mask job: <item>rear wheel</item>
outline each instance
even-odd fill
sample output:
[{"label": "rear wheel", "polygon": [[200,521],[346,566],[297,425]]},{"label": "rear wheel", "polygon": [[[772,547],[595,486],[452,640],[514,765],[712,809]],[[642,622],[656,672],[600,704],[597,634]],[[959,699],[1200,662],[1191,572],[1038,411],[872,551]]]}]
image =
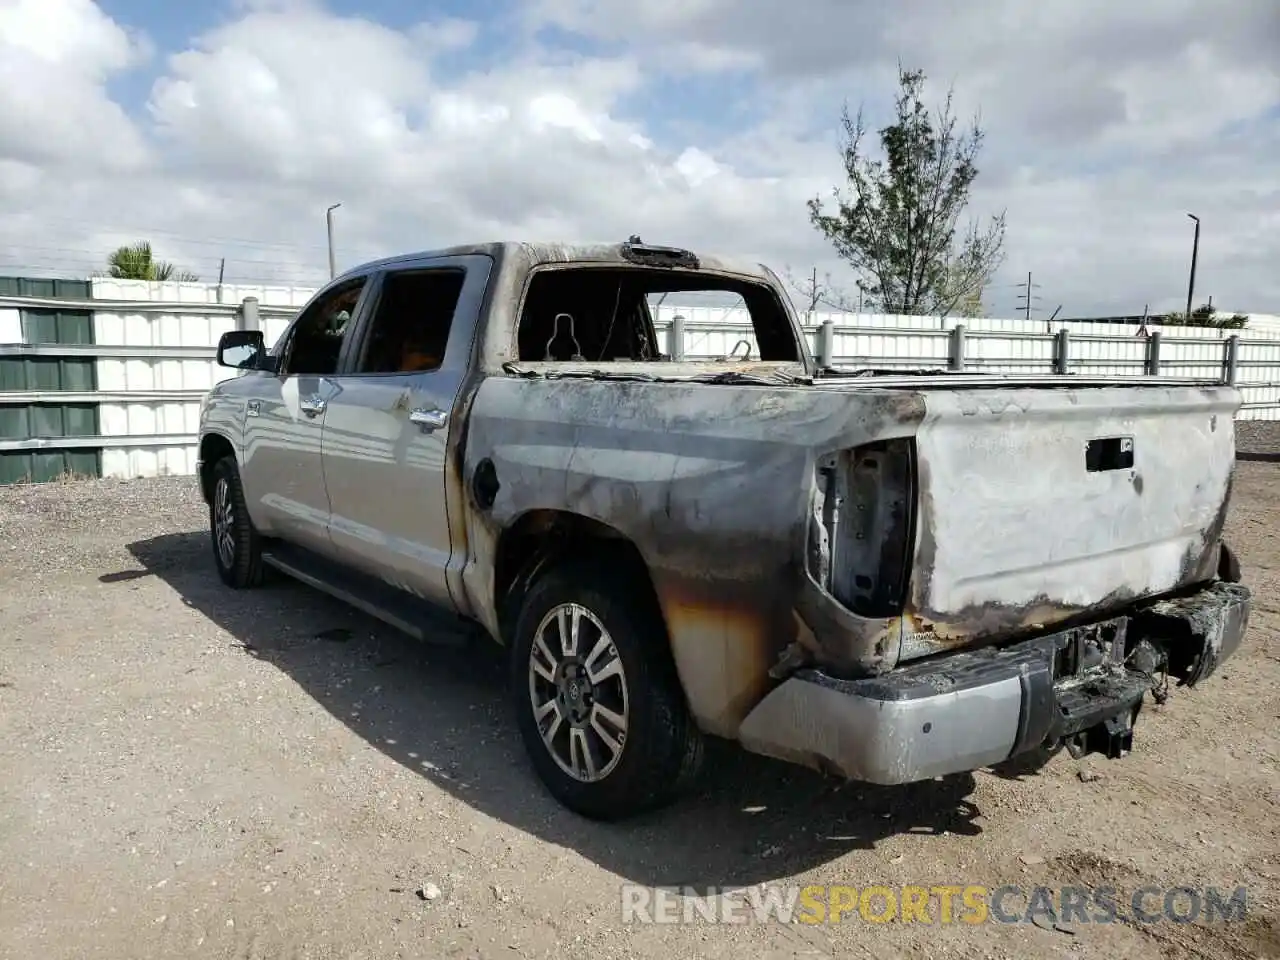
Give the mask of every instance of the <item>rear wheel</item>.
[{"label": "rear wheel", "polygon": [[543,573],[525,596],[515,630],[510,681],[521,736],[537,773],[552,795],[565,806],[593,820],[617,820],[665,805],[675,799],[696,775],[702,756],[702,738],[690,715],[665,640],[665,630],[656,610],[635,587],[634,579],[611,574],[606,562],[562,564]]},{"label": "rear wheel", "polygon": [[216,566],[220,577],[226,585],[241,589],[257,586],[263,582],[263,569],[260,537],[253,525],[248,513],[237,464],[233,456],[227,456],[217,462],[212,469],[213,488],[210,500],[210,522],[212,546]]}]

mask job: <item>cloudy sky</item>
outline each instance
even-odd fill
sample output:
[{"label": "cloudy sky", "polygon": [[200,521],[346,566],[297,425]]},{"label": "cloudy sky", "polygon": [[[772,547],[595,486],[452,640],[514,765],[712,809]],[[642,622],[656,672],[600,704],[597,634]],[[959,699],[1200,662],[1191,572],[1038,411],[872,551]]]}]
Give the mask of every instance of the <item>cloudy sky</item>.
[{"label": "cloudy sky", "polygon": [[800,276],[815,267],[848,288],[853,282],[807,219],[805,201],[837,184],[840,103],[864,104],[873,122],[886,119],[898,62],[926,70],[933,98],[953,84],[961,112],[981,111],[988,138],[970,211],[1007,210],[1006,265],[985,298],[989,314],[1012,315],[1026,271],[1034,273],[1039,316],[1063,303],[1063,317],[1179,306],[1185,298],[1195,212],[1203,221],[1197,292],[1223,308],[1280,314],[1280,4],[1275,0],[912,0],[469,0],[0,0],[0,273],[88,274],[117,243],[150,238],[160,255],[213,280],[224,257],[228,280],[313,283],[327,275],[324,208],[335,202],[340,266],[388,253],[480,239],[644,239],[752,256]]}]

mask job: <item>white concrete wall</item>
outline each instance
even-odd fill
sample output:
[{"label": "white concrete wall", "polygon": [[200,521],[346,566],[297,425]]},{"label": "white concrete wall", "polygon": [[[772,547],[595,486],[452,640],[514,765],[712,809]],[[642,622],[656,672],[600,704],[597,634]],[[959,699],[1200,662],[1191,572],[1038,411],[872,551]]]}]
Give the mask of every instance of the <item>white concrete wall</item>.
[{"label": "white concrete wall", "polygon": [[[236,311],[246,296],[259,298],[261,326],[268,344],[275,343],[298,308],[312,296],[312,289],[226,285],[163,283],[95,278],[94,350],[104,354],[96,360],[105,476],[122,477],[189,474],[194,470],[200,399],[214,384],[234,374],[216,365],[212,355],[220,334],[236,327]],[[965,319],[869,314],[816,314],[803,318],[811,349],[817,350],[819,325],[830,316],[837,365],[876,365],[899,369],[946,367],[949,360],[952,328],[964,324],[966,369],[992,373],[1047,373],[1053,369],[1057,330],[1069,329],[1070,371],[1084,375],[1142,376],[1148,340],[1137,324],[1056,323],[1020,318]],[[1201,328],[1159,328],[1162,374],[1216,380],[1222,375],[1228,337],[1238,332],[1237,383],[1244,395],[1243,419],[1280,419],[1280,328],[1262,323],[1258,330],[1226,331]],[[756,347],[746,310],[664,304],[655,311],[662,344],[675,316],[684,317],[684,355],[693,360],[727,356],[742,339]],[[0,308],[0,344],[21,343],[20,310],[11,306]],[[130,351],[141,356],[110,356],[112,350]]]},{"label": "white concrete wall", "polygon": [[[833,351],[837,365],[878,365],[890,368],[946,366],[949,358],[951,328],[965,326],[965,368],[990,373],[1042,373],[1052,371],[1056,349],[1055,332],[1046,332],[1044,321],[1009,318],[945,319],[910,316],[835,314],[818,313],[803,318],[811,349],[817,352],[817,327],[829,317],[833,323]],[[1245,400],[1240,419],[1280,419],[1280,331],[1225,330],[1188,327],[1147,328],[1161,332],[1161,374],[1214,381],[1222,376],[1229,337],[1238,334],[1237,381]],[[1080,375],[1144,376],[1148,340],[1137,325],[1084,322],[1054,325],[1054,330],[1068,329],[1070,370]],[[693,360],[726,356],[738,341],[746,340],[757,350],[746,310],[662,305],[655,312],[663,344],[667,329],[677,315],[684,317],[686,356]]]},{"label": "white concrete wall", "polygon": [[[816,350],[818,325],[830,315],[834,323],[834,351],[838,363],[849,365],[877,364],[905,368],[946,366],[949,357],[951,328],[964,323],[966,368],[991,373],[1042,373],[1052,371],[1056,347],[1054,330],[1069,328],[1071,370],[1082,375],[1142,376],[1148,343],[1137,326],[1097,323],[1055,324],[1051,331],[1043,321],[1012,318],[945,319],[871,314],[821,314],[804,318],[811,348]],[[184,434],[193,439],[198,427],[199,397],[103,404],[102,427],[105,436],[138,436],[139,445],[104,450],[104,475],[126,477],[190,473],[194,468],[196,445],[177,443]],[[155,312],[139,308],[127,313],[98,310],[94,326],[99,344],[166,347],[213,347],[222,331],[235,328],[232,313],[168,312],[161,306]],[[201,394],[227,374],[210,359],[104,359],[99,362],[100,391],[186,391]],[[1242,332],[1238,362],[1239,384],[1249,407],[1240,413],[1243,419],[1280,419],[1280,331]],[[707,359],[727,355],[743,339],[756,347],[746,311],[664,305],[656,311],[661,340],[677,314],[684,316],[686,357]],[[1234,331],[1187,328],[1162,328],[1161,371],[1169,375],[1217,380],[1221,375],[1227,339]],[[119,297],[182,297],[164,304],[217,303],[194,286],[112,281],[111,293]],[[236,296],[259,296],[262,306],[304,304],[311,294],[305,290],[236,288]],[[289,317],[266,311],[261,322],[268,343],[274,343],[286,328]],[[224,293],[223,308],[236,304]]]},{"label": "white concrete wall", "polygon": [[163,476],[189,476],[195,473],[195,466],[198,455],[198,446],[193,443],[169,446],[152,444],[133,447],[105,448],[102,455],[102,472],[104,477],[124,479]]},{"label": "white concrete wall", "polygon": [[103,436],[114,437],[137,436],[190,437],[196,435],[199,429],[199,401],[140,401],[104,402],[99,407],[101,432]]},{"label": "white concrete wall", "polygon": [[[137,445],[105,447],[102,459],[104,476],[124,478],[192,474],[195,469],[200,398],[216,383],[235,375],[216,364],[212,353],[221,334],[236,328],[236,312],[246,297],[256,297],[259,303],[260,325],[268,344],[273,344],[285,330],[292,315],[311,298],[315,289],[280,286],[269,287],[227,284],[156,282],[96,278],[92,279],[93,298],[104,301],[95,312],[95,341],[101,347],[152,347],[207,351],[204,356],[175,358],[101,358],[96,362],[100,393],[165,395],[161,399],[115,400],[100,405],[101,433],[119,443],[122,438],[138,437]],[[112,301],[133,303],[131,308],[112,310]],[[140,306],[145,302],[156,303],[155,308]]]},{"label": "white concrete wall", "polygon": [[21,324],[21,314],[19,309],[0,308],[0,344],[22,344],[24,340]]},{"label": "white concrete wall", "polygon": [[190,304],[218,304],[237,306],[247,297],[257,297],[261,306],[300,307],[315,293],[315,288],[226,284],[219,288],[218,284],[133,280],[97,277],[91,280],[92,295],[95,300],[147,301]]}]

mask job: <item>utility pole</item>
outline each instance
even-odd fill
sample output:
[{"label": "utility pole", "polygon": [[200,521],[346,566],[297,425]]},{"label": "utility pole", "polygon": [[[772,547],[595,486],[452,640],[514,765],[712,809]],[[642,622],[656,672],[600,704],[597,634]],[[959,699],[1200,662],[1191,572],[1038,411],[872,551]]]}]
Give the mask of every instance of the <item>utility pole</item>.
[{"label": "utility pole", "polygon": [[1192,257],[1191,261],[1189,282],[1186,306],[1186,321],[1190,323],[1193,302],[1200,230],[1200,219],[1195,215],[1188,212],[1187,216],[1195,222]]},{"label": "utility pole", "polygon": [[330,275],[331,279],[336,276],[336,266],[334,244],[334,234],[333,211],[340,207],[342,203],[336,203],[327,208],[326,212],[326,216],[328,240],[328,251]]},{"label": "utility pole", "polygon": [[1017,288],[1025,288],[1025,293],[1018,295],[1020,299],[1025,298],[1025,303],[1019,304],[1018,309],[1024,310],[1025,319],[1030,320],[1033,300],[1041,299],[1032,292],[1041,285],[1032,283],[1032,273],[1028,271],[1027,280],[1024,284],[1017,284]]}]

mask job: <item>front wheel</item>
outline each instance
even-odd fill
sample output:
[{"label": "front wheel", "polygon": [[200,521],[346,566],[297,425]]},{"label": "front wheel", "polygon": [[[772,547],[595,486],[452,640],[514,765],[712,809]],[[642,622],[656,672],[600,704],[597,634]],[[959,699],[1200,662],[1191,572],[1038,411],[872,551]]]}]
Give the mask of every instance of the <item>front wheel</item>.
[{"label": "front wheel", "polygon": [[665,640],[664,626],[653,604],[642,600],[632,578],[609,574],[607,563],[570,564],[549,569],[532,587],[521,605],[512,648],[511,692],[524,745],[541,780],[560,803],[582,815],[597,820],[618,820],[670,803],[696,775],[702,756],[702,739],[690,715]]},{"label": "front wheel", "polygon": [[226,585],[241,589],[259,585],[264,580],[260,538],[249,516],[237,465],[233,456],[226,456],[213,466],[213,489],[210,504],[210,525],[213,553],[219,576]]}]

